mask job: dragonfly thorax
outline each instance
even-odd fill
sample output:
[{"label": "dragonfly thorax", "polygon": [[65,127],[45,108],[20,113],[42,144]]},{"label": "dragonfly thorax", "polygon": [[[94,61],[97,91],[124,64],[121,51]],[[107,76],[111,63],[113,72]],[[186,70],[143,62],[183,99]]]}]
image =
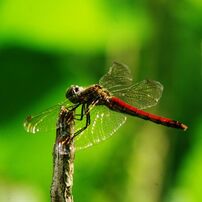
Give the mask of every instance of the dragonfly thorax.
[{"label": "dragonfly thorax", "polygon": [[71,101],[73,103],[78,103],[79,101],[80,96],[81,92],[85,89],[84,88],[77,85],[72,85],[71,87],[67,89],[66,94],[67,95],[65,95],[67,99]]},{"label": "dragonfly thorax", "polygon": [[71,86],[67,91],[66,94],[66,98],[70,101],[75,104],[82,104],[86,103],[90,104],[96,102],[97,105],[103,104],[107,101],[109,96],[110,96],[109,92],[101,87],[100,85],[96,84],[91,86],[83,88],[76,85]]}]

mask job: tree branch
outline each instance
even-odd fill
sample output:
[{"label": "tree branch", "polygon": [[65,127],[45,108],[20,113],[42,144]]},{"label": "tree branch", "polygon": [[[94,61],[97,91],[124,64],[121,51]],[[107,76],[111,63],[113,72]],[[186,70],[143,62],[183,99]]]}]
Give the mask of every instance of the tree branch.
[{"label": "tree branch", "polygon": [[72,188],[73,184],[74,162],[74,155],[75,151],[74,144],[72,138],[74,134],[74,113],[73,111],[69,111],[64,107],[62,107],[59,116],[57,124],[56,135],[56,140],[54,145],[53,154],[53,175],[51,189],[51,202],[73,202]]}]

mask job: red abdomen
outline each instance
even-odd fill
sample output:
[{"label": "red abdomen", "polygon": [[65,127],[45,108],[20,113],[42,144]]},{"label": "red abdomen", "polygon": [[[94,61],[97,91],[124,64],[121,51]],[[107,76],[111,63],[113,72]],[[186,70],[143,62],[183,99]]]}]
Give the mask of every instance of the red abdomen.
[{"label": "red abdomen", "polygon": [[178,121],[177,121],[167,118],[155,115],[144,111],[130,105],[126,103],[120,99],[116,97],[111,97],[110,101],[111,101],[109,105],[107,106],[111,109],[118,112],[123,113],[134,116],[136,116],[143,119],[148,120],[149,120],[158,124],[164,125],[169,127],[178,128],[184,130],[186,130],[188,127],[184,124]]}]

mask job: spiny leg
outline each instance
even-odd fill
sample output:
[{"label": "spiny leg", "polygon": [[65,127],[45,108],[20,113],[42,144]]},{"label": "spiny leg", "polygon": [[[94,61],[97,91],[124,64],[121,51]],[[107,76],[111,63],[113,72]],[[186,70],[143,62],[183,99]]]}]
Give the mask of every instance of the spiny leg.
[{"label": "spiny leg", "polygon": [[[76,114],[81,117],[79,118],[74,118],[75,120],[79,120],[79,121],[83,120],[84,114],[86,117],[86,125],[75,133],[74,134],[70,139],[69,137],[63,141],[61,141],[62,145],[67,143],[67,142],[71,141],[78,135],[86,129],[90,124],[90,107],[89,107],[90,105],[94,106],[96,104],[95,101],[90,104],[86,103],[82,104],[81,109],[81,114]],[[69,107],[69,111],[76,111],[76,110],[81,104],[79,103],[75,105],[70,108]]]},{"label": "spiny leg", "polygon": [[84,115],[86,114],[87,108],[86,104],[84,103],[83,105],[82,103],[81,112],[80,114],[75,114],[75,116],[81,116],[79,118],[75,118],[75,120],[77,120],[81,121],[82,120]]},{"label": "spiny leg", "polygon": [[[83,107],[83,106],[81,107],[86,109],[84,110],[86,111],[82,112],[81,116],[81,120],[82,120],[85,114],[86,118],[86,125],[75,133],[73,137],[74,138],[77,136],[86,129],[87,129],[90,124],[90,111],[99,101],[99,99],[94,100],[91,104],[86,103],[88,104],[87,105]],[[83,105],[85,105],[84,103]]]},{"label": "spiny leg", "polygon": [[84,131],[86,129],[87,129],[90,124],[90,112],[88,112],[84,115],[86,115],[86,125],[75,133],[73,137],[74,138]]}]

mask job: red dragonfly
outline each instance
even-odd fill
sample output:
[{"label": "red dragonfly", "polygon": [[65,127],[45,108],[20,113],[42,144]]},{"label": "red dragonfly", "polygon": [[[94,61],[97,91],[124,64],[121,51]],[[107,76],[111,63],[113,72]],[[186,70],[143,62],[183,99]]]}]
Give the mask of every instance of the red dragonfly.
[{"label": "red dragonfly", "polygon": [[114,134],[126,121],[126,115],[134,116],[166,126],[185,130],[188,128],[184,123],[149,113],[142,110],[156,105],[161,97],[163,89],[162,84],[157,81],[151,80],[144,80],[138,83],[133,84],[133,82],[130,71],[127,66],[116,62],[115,61],[107,73],[100,79],[99,83],[85,88],[74,85],[67,90],[66,95],[67,101],[50,108],[46,111],[36,116],[28,116],[24,123],[24,126],[27,132],[35,133],[41,131],[43,131],[49,127],[47,123],[51,116],[53,119],[55,124],[57,115],[62,105],[69,110],[75,110],[77,118],[75,116],[75,126],[77,131],[74,135],[75,144],[77,149],[86,148],[105,140]]}]

